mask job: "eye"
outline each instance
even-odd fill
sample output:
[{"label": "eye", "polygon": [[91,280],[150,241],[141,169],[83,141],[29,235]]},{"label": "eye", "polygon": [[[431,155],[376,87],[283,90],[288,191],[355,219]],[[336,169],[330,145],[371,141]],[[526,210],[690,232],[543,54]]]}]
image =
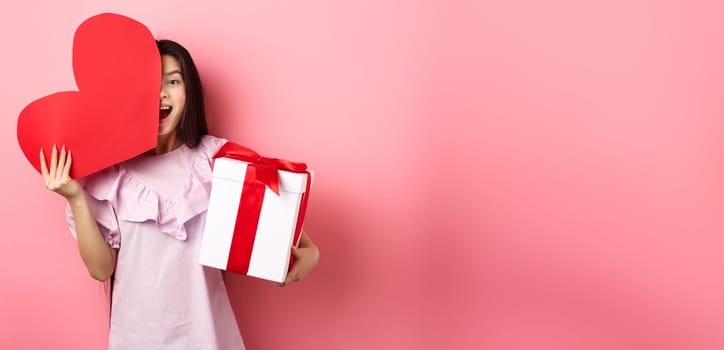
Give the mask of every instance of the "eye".
[{"label": "eye", "polygon": [[167,85],[176,85],[180,84],[180,80],[175,79],[171,79],[166,81]]}]

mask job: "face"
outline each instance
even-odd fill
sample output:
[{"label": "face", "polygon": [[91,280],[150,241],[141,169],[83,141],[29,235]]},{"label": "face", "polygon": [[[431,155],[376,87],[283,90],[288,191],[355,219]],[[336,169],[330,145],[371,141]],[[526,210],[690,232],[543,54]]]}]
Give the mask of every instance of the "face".
[{"label": "face", "polygon": [[170,136],[175,137],[176,130],[181,120],[186,98],[184,82],[182,77],[180,65],[177,59],[169,55],[162,55],[162,66],[163,72],[160,96],[160,116],[158,134],[160,136]]}]

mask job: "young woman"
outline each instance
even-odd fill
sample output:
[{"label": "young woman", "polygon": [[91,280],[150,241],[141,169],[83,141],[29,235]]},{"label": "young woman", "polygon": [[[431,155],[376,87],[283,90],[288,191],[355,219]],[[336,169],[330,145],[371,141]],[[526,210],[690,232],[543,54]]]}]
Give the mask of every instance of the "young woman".
[{"label": "young woman", "polygon": [[[193,61],[187,50],[175,42],[163,40],[157,42],[163,65],[157,147],[144,154],[77,181],[69,177],[72,159],[70,150],[53,148],[48,166],[44,153],[40,152],[41,169],[46,188],[67,198],[67,222],[77,241],[81,257],[92,277],[101,281],[114,277],[111,307],[109,349],[243,349],[244,345],[226,292],[221,271],[197,264],[209,195],[213,161],[212,156],[227,141],[208,135],[200,79]],[[299,248],[293,248],[295,263],[282,286],[301,279],[315,267],[319,258],[318,250],[308,235],[303,231]]]}]

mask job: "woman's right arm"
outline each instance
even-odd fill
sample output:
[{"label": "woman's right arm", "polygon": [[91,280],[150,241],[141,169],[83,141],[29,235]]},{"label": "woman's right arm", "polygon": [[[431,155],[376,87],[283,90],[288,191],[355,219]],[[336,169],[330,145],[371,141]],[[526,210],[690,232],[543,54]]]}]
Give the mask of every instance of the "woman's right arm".
[{"label": "woman's right arm", "polygon": [[114,273],[118,251],[107,244],[91,211],[82,187],[76,180],[70,178],[69,174],[72,163],[72,157],[69,150],[67,154],[64,146],[58,158],[57,148],[53,146],[49,167],[46,163],[45,156],[41,148],[40,154],[41,170],[46,188],[59,194],[66,198],[73,214],[79,251],[82,259],[91,276],[96,280],[105,281]]}]

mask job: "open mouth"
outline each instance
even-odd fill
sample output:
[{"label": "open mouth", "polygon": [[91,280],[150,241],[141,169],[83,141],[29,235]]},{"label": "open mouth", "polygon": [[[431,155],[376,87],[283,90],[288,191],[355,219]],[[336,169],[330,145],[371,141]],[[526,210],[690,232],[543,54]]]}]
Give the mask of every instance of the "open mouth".
[{"label": "open mouth", "polygon": [[166,118],[170,115],[172,108],[173,107],[167,106],[162,106],[160,107],[159,120],[162,120]]}]

